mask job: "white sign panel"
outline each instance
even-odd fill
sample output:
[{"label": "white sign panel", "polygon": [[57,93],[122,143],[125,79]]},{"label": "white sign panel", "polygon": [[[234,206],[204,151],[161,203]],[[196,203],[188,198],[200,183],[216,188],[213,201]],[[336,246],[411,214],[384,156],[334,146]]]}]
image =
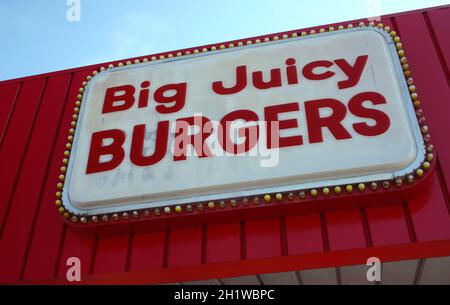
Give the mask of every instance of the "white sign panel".
[{"label": "white sign panel", "polygon": [[110,69],[100,73],[91,80],[84,95],[63,196],[72,211],[91,215],[102,213],[226,198],[331,185],[388,179],[406,173],[419,165],[423,154],[423,144],[391,37],[380,30],[367,28],[342,31],[223,50]]}]

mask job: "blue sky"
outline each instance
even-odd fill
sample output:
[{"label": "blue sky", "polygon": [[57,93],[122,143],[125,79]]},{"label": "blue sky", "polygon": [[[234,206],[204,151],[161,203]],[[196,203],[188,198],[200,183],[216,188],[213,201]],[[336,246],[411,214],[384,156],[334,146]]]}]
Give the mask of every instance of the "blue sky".
[{"label": "blue sky", "polygon": [[206,44],[341,21],[373,16],[377,6],[381,15],[391,13],[439,5],[449,4],[450,0],[338,0],[305,1],[301,0],[174,0],[170,1],[138,0],[81,0],[80,21],[69,22],[66,17],[69,7],[66,0],[0,0],[0,36],[2,41],[0,49],[0,80],[9,79],[114,60]]}]

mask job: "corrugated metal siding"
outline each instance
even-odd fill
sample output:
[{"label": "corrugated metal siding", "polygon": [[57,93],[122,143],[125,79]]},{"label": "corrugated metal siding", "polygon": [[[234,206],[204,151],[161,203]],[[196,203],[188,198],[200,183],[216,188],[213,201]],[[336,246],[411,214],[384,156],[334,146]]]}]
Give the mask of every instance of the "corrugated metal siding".
[{"label": "corrugated metal siding", "polygon": [[[125,278],[124,271],[155,270],[156,274],[175,267],[204,266],[213,263],[234,262],[270,258],[272,263],[279,257],[319,254],[365,248],[450,240],[450,214],[448,186],[450,179],[450,145],[448,140],[450,111],[450,40],[448,36],[450,29],[450,6],[436,9],[413,12],[384,17],[381,22],[390,26],[400,34],[431,131],[432,140],[439,152],[437,171],[430,194],[402,204],[342,212],[337,212],[199,227],[113,237],[88,237],[77,234],[63,223],[54,206],[55,187],[72,115],[74,98],[81,83],[94,67],[86,67],[0,83],[0,282],[11,282],[65,278],[66,259],[72,255],[81,258],[83,276],[100,276],[107,273],[116,273]],[[243,275],[241,270],[230,270],[228,275]],[[170,281],[167,276],[160,276],[159,281]]]}]

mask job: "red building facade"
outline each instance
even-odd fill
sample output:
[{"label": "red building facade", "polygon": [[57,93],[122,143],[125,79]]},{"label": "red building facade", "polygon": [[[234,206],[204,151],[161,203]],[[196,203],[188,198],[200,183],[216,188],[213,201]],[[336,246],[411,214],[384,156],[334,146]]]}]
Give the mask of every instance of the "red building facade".
[{"label": "red building facade", "polygon": [[[361,208],[268,218],[257,220],[242,218],[237,221],[218,224],[199,224],[188,227],[163,227],[146,232],[132,231],[112,236],[81,233],[65,222],[54,205],[55,191],[73,111],[73,104],[81,84],[92,71],[112,64],[107,63],[0,82],[0,283],[66,283],[67,261],[69,257],[80,257],[82,270],[82,283],[131,283],[148,284],[171,283],[242,284],[305,284],[322,283],[339,284],[366,283],[367,258],[378,257],[383,264],[382,283],[408,283],[413,284],[450,283],[450,209],[448,185],[450,178],[450,145],[448,141],[448,118],[450,114],[450,41],[446,35],[450,30],[450,6],[403,13],[381,17],[381,22],[400,35],[434,144],[435,172],[428,190],[411,201],[391,205],[386,202]],[[278,37],[334,27],[368,21],[358,20],[348,22],[232,41],[224,45],[252,40]],[[146,58],[178,53],[195,52],[193,48],[146,56]],[[196,49],[216,47],[220,44],[195,48]],[[144,56],[129,61],[143,60]]]}]

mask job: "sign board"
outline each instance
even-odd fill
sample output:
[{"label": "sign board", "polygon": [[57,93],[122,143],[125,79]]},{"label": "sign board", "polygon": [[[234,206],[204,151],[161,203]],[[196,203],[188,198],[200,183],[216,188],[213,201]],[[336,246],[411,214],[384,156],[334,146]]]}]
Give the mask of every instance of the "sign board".
[{"label": "sign board", "polygon": [[374,182],[391,181],[415,172],[423,164],[426,152],[421,130],[416,118],[413,103],[393,36],[376,27],[363,27],[270,41],[226,48],[213,48],[205,52],[199,51],[187,56],[173,57],[111,68],[96,74],[84,88],[62,196],[65,208],[74,215],[91,216],[153,209],[180,212],[191,209],[194,203],[214,204],[219,201],[270,194],[274,196],[305,190],[313,196],[324,189],[332,190]]}]

